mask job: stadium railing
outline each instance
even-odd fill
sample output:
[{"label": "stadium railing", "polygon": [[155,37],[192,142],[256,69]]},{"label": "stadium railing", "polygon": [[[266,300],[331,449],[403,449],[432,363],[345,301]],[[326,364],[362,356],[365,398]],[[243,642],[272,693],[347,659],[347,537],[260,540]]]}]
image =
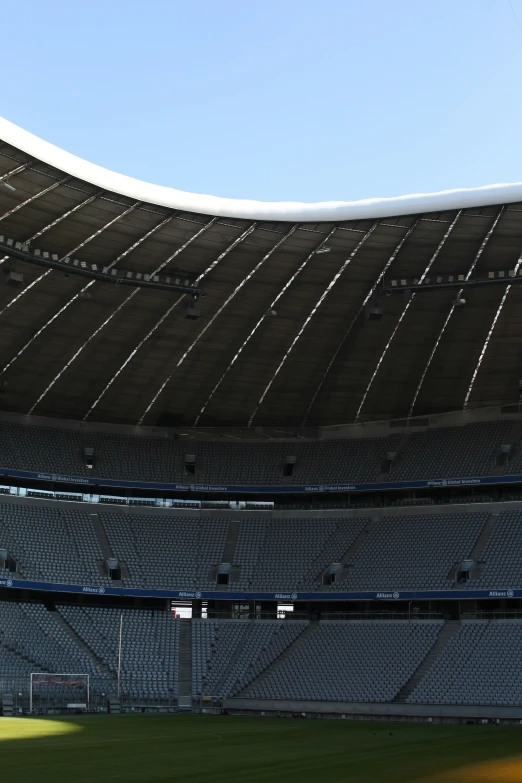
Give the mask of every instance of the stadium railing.
[{"label": "stadium railing", "polygon": [[522,620],[522,610],[502,610],[481,610],[461,612],[461,620]]},{"label": "stadium railing", "polygon": [[244,620],[268,620],[273,621],[277,620],[294,621],[308,621],[310,618],[310,612],[304,611],[282,611],[276,615],[274,612],[257,612],[240,611],[236,612],[232,611],[225,612],[223,611],[207,610],[206,616],[196,619],[207,620],[231,620],[235,621]]},{"label": "stadium railing", "polygon": [[348,620],[362,621],[371,620],[379,621],[396,620],[437,620],[444,619],[446,615],[443,611],[424,611],[422,612],[369,612],[365,613],[361,612],[321,612],[320,619],[323,620],[341,621]]}]

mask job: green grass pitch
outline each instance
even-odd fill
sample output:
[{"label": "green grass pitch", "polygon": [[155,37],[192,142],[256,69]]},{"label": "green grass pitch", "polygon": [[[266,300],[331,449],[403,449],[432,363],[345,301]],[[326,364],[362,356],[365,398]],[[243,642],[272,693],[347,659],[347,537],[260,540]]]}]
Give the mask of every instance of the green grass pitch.
[{"label": "green grass pitch", "polygon": [[123,715],[43,719],[0,718],[0,777],[10,783],[72,781],[76,783],[151,781],[200,781],[238,783],[253,781],[283,781],[355,783],[520,783],[522,779],[522,727],[408,724],[194,715],[182,716]]}]

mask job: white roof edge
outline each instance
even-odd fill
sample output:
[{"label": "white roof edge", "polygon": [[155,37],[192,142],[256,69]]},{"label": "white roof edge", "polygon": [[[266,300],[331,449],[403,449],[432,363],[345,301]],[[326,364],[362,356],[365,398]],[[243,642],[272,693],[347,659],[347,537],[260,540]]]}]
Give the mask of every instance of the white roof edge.
[{"label": "white roof edge", "polygon": [[338,221],[380,218],[427,212],[476,207],[522,201],[522,183],[499,184],[465,189],[457,189],[426,194],[422,193],[390,198],[375,198],[349,202],[337,201],[312,203],[290,202],[268,202],[225,198],[187,192],[149,183],[116,173],[67,152],[0,117],[0,139],[31,156],[68,174],[101,188],[138,200],[170,208],[215,216],[259,220],[303,222],[316,221]]}]

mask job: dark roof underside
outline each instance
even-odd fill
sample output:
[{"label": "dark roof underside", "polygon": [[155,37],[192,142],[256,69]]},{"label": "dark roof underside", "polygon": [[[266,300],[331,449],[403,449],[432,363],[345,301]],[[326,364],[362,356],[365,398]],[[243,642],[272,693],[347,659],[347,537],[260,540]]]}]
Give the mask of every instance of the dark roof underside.
[{"label": "dark roof underside", "polygon": [[[0,178],[28,163],[8,180],[15,190],[0,188],[0,234],[22,241],[33,239],[33,247],[105,266],[114,262],[128,270],[151,272],[160,267],[202,275],[207,295],[199,301],[202,317],[195,321],[184,318],[184,300],[169,292],[122,287],[15,262],[25,279],[17,288],[0,276],[0,402],[4,410],[49,416],[109,422],[209,426],[279,426],[320,425],[427,414],[515,402],[519,399],[522,287],[490,287],[466,292],[467,305],[454,308],[455,290],[416,294],[409,303],[399,295],[378,298],[385,315],[380,321],[365,320],[363,304],[388,263],[386,277],[419,278],[431,263],[429,275],[467,273],[476,262],[476,273],[514,268],[522,252],[522,204],[336,224],[257,223],[174,211],[104,192],[3,145],[0,149]],[[330,252],[314,254],[323,242]],[[12,262],[2,261],[0,269],[12,268]]]}]

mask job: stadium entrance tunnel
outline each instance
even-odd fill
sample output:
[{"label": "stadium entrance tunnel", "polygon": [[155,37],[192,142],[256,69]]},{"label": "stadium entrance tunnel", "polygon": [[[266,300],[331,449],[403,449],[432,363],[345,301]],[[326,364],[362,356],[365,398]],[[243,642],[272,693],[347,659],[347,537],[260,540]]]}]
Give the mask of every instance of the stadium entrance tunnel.
[{"label": "stadium entrance tunnel", "polygon": [[71,721],[64,721],[51,719],[8,717],[2,717],[0,720],[0,743],[8,741],[41,739],[63,735],[68,735],[83,732],[83,726]]}]

